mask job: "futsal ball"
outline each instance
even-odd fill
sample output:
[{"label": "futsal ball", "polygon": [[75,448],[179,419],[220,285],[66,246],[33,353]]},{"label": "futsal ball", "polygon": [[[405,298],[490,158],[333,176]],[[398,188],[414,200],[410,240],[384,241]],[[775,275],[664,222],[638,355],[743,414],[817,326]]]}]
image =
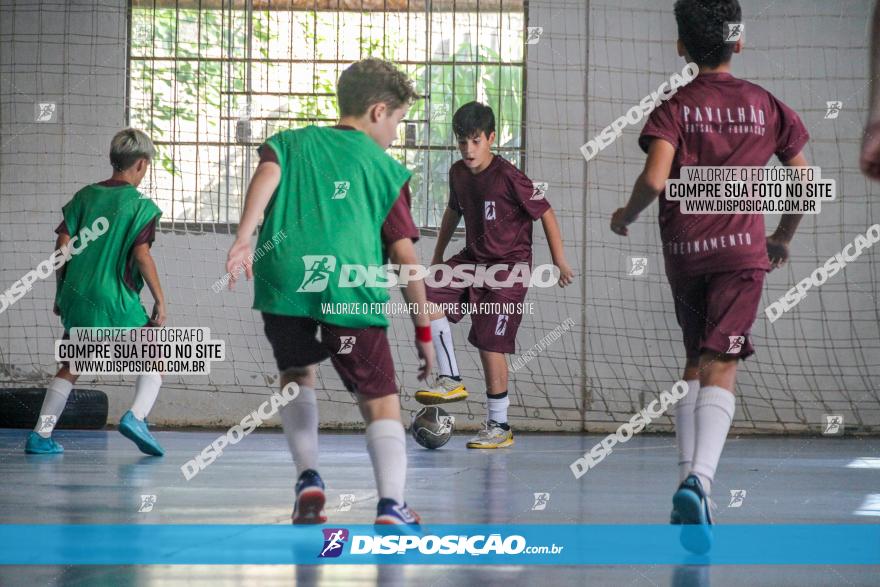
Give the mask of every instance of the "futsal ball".
[{"label": "futsal ball", "polygon": [[436,449],[446,444],[451,436],[454,424],[454,417],[438,406],[427,406],[420,409],[413,417],[411,428],[412,435],[418,444],[429,449]]}]

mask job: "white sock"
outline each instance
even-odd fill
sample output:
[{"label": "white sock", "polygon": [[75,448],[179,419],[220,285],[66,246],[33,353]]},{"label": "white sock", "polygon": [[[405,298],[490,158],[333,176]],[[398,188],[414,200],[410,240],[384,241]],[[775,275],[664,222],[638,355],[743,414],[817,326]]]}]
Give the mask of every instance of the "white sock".
[{"label": "white sock", "polygon": [[38,420],[34,429],[39,435],[45,438],[49,438],[63,411],[74,384],[67,380],[56,376],[48,385]]},{"label": "white sock", "polygon": [[157,398],[162,383],[162,379],[160,375],[155,373],[147,373],[138,376],[135,385],[135,398],[130,410],[136,419],[143,421],[147,416],[151,410]]},{"label": "white sock", "polygon": [[500,424],[506,424],[508,420],[508,415],[507,413],[510,403],[507,391],[497,396],[489,396],[487,392],[488,418]]},{"label": "white sock", "polygon": [[711,486],[718,463],[732,422],[735,409],[735,397],[732,392],[717,386],[704,386],[700,390],[694,413],[696,439],[692,471],[700,480],[707,494],[711,493]]},{"label": "white sock", "polygon": [[377,486],[379,498],[392,498],[398,503],[403,504],[407,467],[406,440],[403,426],[400,421],[389,419],[375,420],[366,427],[367,448],[371,459]]},{"label": "white sock", "polygon": [[460,377],[457,365],[450,326],[448,320],[445,316],[431,321],[431,328],[432,340],[434,345],[439,375],[443,375],[455,377]]},{"label": "white sock", "polygon": [[690,473],[694,455],[695,433],[694,411],[700,389],[700,380],[687,380],[688,393],[676,403],[674,408],[675,426],[675,431],[678,449],[679,482],[683,481]]},{"label": "white sock", "polygon": [[304,386],[299,386],[300,391],[294,399],[280,409],[280,414],[282,425],[297,471],[298,476],[308,469],[316,470],[318,458],[318,429],[319,423],[317,403],[315,390]]}]

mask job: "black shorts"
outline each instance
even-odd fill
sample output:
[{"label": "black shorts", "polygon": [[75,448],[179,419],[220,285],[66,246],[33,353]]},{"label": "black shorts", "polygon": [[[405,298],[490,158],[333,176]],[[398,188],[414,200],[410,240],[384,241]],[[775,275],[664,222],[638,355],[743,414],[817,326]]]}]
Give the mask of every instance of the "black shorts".
[{"label": "black shorts", "polygon": [[[399,392],[385,327],[349,328],[324,323],[308,318],[273,314],[263,312],[264,331],[272,348],[279,372],[294,368],[300,368],[319,363],[329,357],[334,367],[348,390],[369,397],[381,397]],[[320,341],[317,337],[319,327],[321,332]]]}]

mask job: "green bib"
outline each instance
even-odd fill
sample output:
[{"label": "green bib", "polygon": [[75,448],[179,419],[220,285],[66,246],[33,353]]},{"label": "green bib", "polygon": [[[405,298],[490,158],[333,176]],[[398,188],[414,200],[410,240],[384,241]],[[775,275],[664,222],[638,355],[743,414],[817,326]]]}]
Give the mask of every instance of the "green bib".
[{"label": "green bib", "polygon": [[135,290],[125,283],[124,277],[130,252],[139,233],[150,223],[161,215],[161,211],[152,200],[145,198],[132,186],[107,187],[95,184],[83,188],[62,209],[65,223],[73,241],[75,237],[78,252],[71,255],[66,264],[64,284],[58,289],[55,300],[60,310],[62,322],[66,330],[75,327],[137,327],[145,325],[149,318],[141,303],[140,294],[144,281],[136,265],[131,269]]},{"label": "green bib", "polygon": [[[340,276],[346,284],[358,282],[352,278],[359,271],[351,265],[377,268],[385,262],[380,229],[411,173],[383,150],[366,134],[359,131],[310,126],[302,129],[282,131],[265,141],[276,152],[281,170],[280,182],[265,211],[254,260],[255,294],[254,308],[269,313],[312,318],[326,323],[353,328],[389,325],[382,310],[372,310],[389,300],[387,288],[378,286],[340,286]],[[325,312],[325,304],[346,308],[360,307],[360,311]]]}]

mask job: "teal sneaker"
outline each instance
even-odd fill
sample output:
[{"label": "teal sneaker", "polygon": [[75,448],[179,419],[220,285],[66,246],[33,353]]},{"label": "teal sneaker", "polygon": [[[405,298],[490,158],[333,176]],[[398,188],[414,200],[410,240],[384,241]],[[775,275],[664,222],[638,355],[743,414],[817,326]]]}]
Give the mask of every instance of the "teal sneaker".
[{"label": "teal sneaker", "polygon": [[157,441],[150,433],[146,422],[137,419],[129,409],[124,415],[120,421],[118,428],[121,434],[135,443],[141,452],[154,456],[164,456],[164,451]]},{"label": "teal sneaker", "polygon": [[713,540],[711,529],[713,522],[713,514],[714,504],[706,494],[699,479],[694,475],[689,475],[681,484],[673,497],[674,511],[678,513],[679,519],[682,526],[680,540],[683,546],[688,550],[696,554],[705,554],[710,550]]},{"label": "teal sneaker", "polygon": [[31,431],[28,437],[25,449],[26,454],[60,454],[64,452],[63,446],[50,437],[46,439],[34,431]]}]

